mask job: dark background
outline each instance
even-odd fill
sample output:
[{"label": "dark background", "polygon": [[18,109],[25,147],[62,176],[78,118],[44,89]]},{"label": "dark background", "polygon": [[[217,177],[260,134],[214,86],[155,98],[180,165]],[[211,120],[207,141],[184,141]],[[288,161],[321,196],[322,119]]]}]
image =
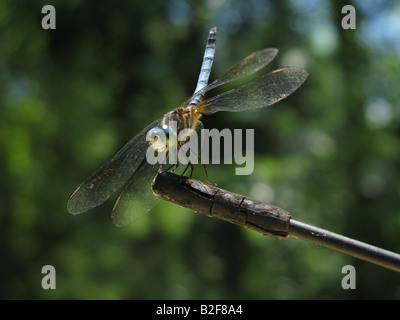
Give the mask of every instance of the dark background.
[{"label": "dark background", "polygon": [[[75,186],[108,160],[132,137],[147,124],[180,105],[194,91],[209,27],[218,26],[217,50],[211,81],[249,53],[267,47],[277,47],[281,52],[267,69],[291,65],[305,68],[310,75],[304,85],[288,98],[270,108],[239,113],[219,113],[203,119],[206,128],[255,129],[255,170],[251,176],[235,176],[234,165],[208,165],[210,180],[223,188],[279,206],[303,221],[396,252],[400,252],[399,163],[400,135],[400,3],[396,1],[184,1],[21,1],[0,1],[0,298],[6,299],[400,299],[399,273],[293,238],[278,240],[163,202],[140,220],[124,228],[116,228],[109,219],[113,199],[84,215],[72,216],[66,210],[67,198]],[[341,8],[348,3],[356,6],[356,30],[343,30]],[[56,8],[56,30],[43,30],[41,7],[48,3]],[[49,264],[56,267],[56,290],[41,289],[42,267]],[[356,290],[343,290],[341,268],[349,264],[356,268]],[[205,178],[199,165],[195,170],[196,177]]]}]

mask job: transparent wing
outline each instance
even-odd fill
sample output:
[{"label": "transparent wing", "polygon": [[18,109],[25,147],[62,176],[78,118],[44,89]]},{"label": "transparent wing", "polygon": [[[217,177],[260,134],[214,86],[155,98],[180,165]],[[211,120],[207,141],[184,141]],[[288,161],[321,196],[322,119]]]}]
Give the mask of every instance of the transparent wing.
[{"label": "transparent wing", "polygon": [[138,219],[154,207],[160,200],[153,194],[151,187],[152,182],[160,166],[158,163],[153,165],[148,163],[144,158],[142,163],[132,176],[116,200],[112,210],[112,219],[115,225],[122,227]]},{"label": "transparent wing", "polygon": [[[263,68],[271,62],[277,54],[278,50],[274,48],[268,48],[261,50],[257,51],[249,55],[240,61],[233,67],[227,72],[204,88],[195,93],[193,96],[204,95],[208,91],[222,85],[245,76],[252,74]],[[184,105],[188,104],[191,101],[192,97],[183,104]]]},{"label": "transparent wing", "polygon": [[195,108],[203,114],[212,114],[219,111],[227,111],[236,112],[265,107],[273,104],[283,99],[292,93],[304,82],[308,75],[306,71],[300,68],[286,67],[271,72],[263,75],[235,89],[226,92],[206,100],[202,104]]},{"label": "transparent wing", "polygon": [[100,205],[106,200],[129,179],[144,159],[149,144],[146,140],[146,135],[149,130],[161,123],[161,119],[153,122],[141,131],[133,138],[107,163],[79,185],[71,194],[67,205],[68,211],[73,214],[77,214],[85,212]]},{"label": "transparent wing", "polygon": [[216,87],[227,83],[234,80],[251,74],[256,72],[264,67],[270,63],[278,53],[278,49],[273,48],[269,48],[260,50],[249,55],[237,63],[236,65],[223,75],[214,81],[206,88],[205,92],[210,90]]}]

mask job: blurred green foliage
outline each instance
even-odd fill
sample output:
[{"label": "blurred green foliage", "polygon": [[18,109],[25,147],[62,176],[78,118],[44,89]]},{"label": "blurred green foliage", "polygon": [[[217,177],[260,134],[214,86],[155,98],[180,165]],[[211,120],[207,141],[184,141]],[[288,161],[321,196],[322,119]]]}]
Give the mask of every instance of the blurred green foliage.
[{"label": "blurred green foliage", "polygon": [[[0,298],[5,299],[400,299],[400,278],[397,273],[297,239],[277,240],[213,219],[198,215],[186,209],[164,202],[134,224],[119,229],[111,224],[110,213],[113,199],[84,215],[72,216],[66,210],[66,199],[75,186],[105,162],[144,126],[182,103],[194,91],[209,27],[218,26],[217,50],[212,79],[221,74],[245,55],[266,47],[277,47],[281,52],[268,69],[289,65],[303,67],[310,73],[306,83],[294,94],[271,108],[237,114],[219,113],[203,119],[206,128],[254,128],[256,147],[255,171],[251,176],[234,176],[234,165],[212,165],[208,167],[210,179],[222,187],[281,207],[303,221],[396,252],[400,252],[399,156],[400,152],[400,60],[399,3],[395,1],[350,1],[357,11],[357,30],[343,30],[341,9],[348,1],[194,1],[190,0],[148,1],[24,1],[6,0],[0,2],[0,163],[2,170],[0,190]],[[341,268],[347,264],[355,265],[357,273],[357,290],[343,290]],[[49,263],[57,270],[57,290],[43,290],[41,268]],[[56,30],[43,30],[41,8],[45,3],[56,7]],[[205,179],[201,166],[195,169],[196,178]]]}]

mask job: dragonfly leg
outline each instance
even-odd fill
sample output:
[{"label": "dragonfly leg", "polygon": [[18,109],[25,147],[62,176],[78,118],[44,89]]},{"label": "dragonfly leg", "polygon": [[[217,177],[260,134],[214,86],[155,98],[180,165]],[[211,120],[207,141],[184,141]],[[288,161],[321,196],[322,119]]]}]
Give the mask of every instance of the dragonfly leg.
[{"label": "dragonfly leg", "polygon": [[194,171],[194,167],[192,163],[190,163],[191,170],[190,177],[191,179]]},{"label": "dragonfly leg", "polygon": [[208,178],[208,174],[206,165],[204,164],[203,163],[204,172],[205,170],[206,182],[207,184],[211,184]]},{"label": "dragonfly leg", "polygon": [[194,167],[192,163],[190,162],[189,162],[186,167],[184,171],[182,172],[181,176],[183,176],[185,174],[189,167],[190,165],[191,171],[189,176],[191,179],[193,174],[194,168]]},{"label": "dragonfly leg", "polygon": [[172,171],[172,172],[176,170],[179,164],[174,164],[168,167],[164,170],[160,169],[162,168],[160,167],[159,173],[163,173],[168,171]]},{"label": "dragonfly leg", "polygon": [[207,168],[205,164],[203,164],[204,172],[205,170],[206,182],[207,184],[217,187],[217,184],[215,183],[213,183],[209,180]]},{"label": "dragonfly leg", "polygon": [[175,167],[170,171],[174,172],[178,167],[179,165],[179,163],[176,164],[172,166]]}]

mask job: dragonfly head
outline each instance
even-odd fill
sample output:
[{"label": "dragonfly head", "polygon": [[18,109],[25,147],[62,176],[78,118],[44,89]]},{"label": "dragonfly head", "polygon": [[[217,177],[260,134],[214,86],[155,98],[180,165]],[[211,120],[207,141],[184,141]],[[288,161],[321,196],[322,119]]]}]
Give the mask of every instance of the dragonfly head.
[{"label": "dragonfly head", "polygon": [[173,136],[171,135],[176,135],[173,129],[169,126],[164,124],[164,125],[157,127],[155,127],[148,131],[147,136],[146,134],[146,139],[152,147],[152,148],[158,152],[163,152],[168,151],[169,146],[171,142],[169,138]]}]

